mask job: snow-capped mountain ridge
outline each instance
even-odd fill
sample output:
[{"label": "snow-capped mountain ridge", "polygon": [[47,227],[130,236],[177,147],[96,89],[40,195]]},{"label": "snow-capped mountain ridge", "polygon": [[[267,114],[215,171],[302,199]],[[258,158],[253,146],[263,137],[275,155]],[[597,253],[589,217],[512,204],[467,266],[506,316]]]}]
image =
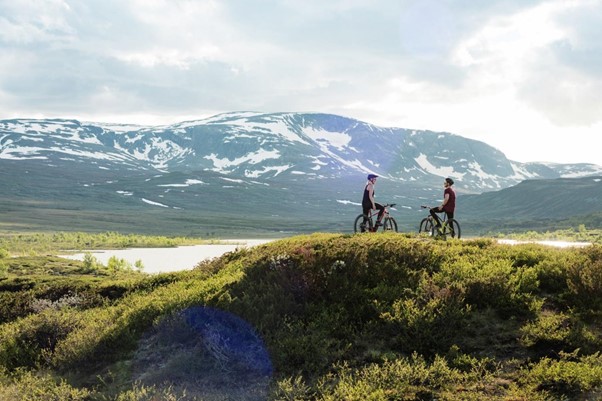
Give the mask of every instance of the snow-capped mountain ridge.
[{"label": "snow-capped mountain ridge", "polygon": [[20,119],[0,121],[0,160],[36,160],[50,163],[56,159],[96,164],[99,168],[117,171],[121,168],[145,171],[175,172],[180,171],[211,171],[235,179],[308,179],[358,177],[372,171],[394,182],[405,183],[419,182],[430,185],[447,176],[457,179],[464,191],[476,193],[508,187],[526,179],[576,177],[602,173],[602,167],[588,164],[520,163],[508,160],[502,152],[484,143],[453,134],[380,127],[340,116],[323,114],[239,112],[222,114],[203,119],[156,127],[101,123],[82,123],[75,120],[46,120]]}]

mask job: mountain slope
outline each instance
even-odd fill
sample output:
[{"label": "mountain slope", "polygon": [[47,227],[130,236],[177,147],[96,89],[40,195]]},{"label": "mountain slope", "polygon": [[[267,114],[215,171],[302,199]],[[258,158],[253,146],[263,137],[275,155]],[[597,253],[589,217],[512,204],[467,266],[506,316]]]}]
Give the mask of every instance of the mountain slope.
[{"label": "mountain slope", "polygon": [[474,194],[506,188],[527,179],[548,179],[602,174],[602,167],[586,164],[573,165],[512,162],[490,145],[451,134],[379,127],[344,117],[325,114],[282,113],[268,114],[246,112],[224,114],[201,120],[156,127],[87,123],[71,120],[44,120],[20,119],[0,121],[0,185],[6,189],[0,196],[0,218],[12,227],[91,227],[148,232],[158,230],[195,233],[226,232],[235,228],[290,232],[349,230],[353,219],[360,211],[359,202],[366,172],[375,172],[381,176],[377,189],[377,200],[398,203],[394,214],[403,229],[412,229],[423,215],[419,204],[439,202],[442,177],[454,177],[458,194]]},{"label": "mountain slope", "polygon": [[506,230],[512,227],[520,228],[528,230],[553,229],[556,224],[560,228],[565,228],[567,224],[573,224],[577,221],[589,228],[598,228],[598,219],[588,219],[587,216],[599,212],[602,204],[602,176],[594,176],[579,178],[563,178],[548,180],[526,180],[515,186],[498,191],[485,193],[478,195],[466,195],[458,197],[457,218],[469,225],[476,227],[488,226],[489,230],[496,225],[505,226]]}]

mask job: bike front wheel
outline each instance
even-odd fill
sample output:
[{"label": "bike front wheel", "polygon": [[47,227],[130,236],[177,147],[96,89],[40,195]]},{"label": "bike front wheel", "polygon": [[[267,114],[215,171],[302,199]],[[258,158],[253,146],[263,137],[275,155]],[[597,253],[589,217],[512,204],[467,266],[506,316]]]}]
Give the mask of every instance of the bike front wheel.
[{"label": "bike front wheel", "polygon": [[432,235],[433,224],[432,220],[433,219],[425,218],[421,220],[419,227],[419,233],[426,233],[430,235]]},{"label": "bike front wheel", "polygon": [[460,239],[461,237],[461,229],[459,223],[454,219],[449,219],[447,225],[445,229],[445,234],[450,237],[453,238]]},{"label": "bike front wheel", "polygon": [[389,217],[384,220],[383,230],[386,232],[389,231],[396,232],[398,231],[398,227],[396,222],[394,218],[393,217]]},{"label": "bike front wheel", "polygon": [[455,219],[451,219],[444,223],[443,228],[438,229],[434,224],[431,231],[433,236],[446,240],[448,237],[453,238],[460,239],[461,235],[461,231],[459,223]]},{"label": "bike front wheel", "polygon": [[361,214],[356,217],[354,224],[354,232],[357,233],[361,233],[368,232],[372,231],[372,221],[364,215],[362,214]]}]

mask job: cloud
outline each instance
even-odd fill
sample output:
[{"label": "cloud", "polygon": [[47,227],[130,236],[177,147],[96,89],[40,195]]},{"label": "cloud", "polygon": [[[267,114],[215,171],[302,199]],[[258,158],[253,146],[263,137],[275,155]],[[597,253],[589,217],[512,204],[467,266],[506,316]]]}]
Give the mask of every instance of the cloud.
[{"label": "cloud", "polygon": [[532,107],[540,112],[553,123],[560,126],[588,126],[602,121],[602,45],[599,40],[602,34],[602,17],[600,2],[587,2],[578,7],[568,7],[555,15],[553,21],[562,32],[562,37],[537,50],[532,56],[529,74],[526,75],[519,95]]},{"label": "cloud", "polygon": [[[601,119],[602,46],[598,39],[602,33],[601,0],[566,1],[562,0],[378,0],[263,0],[257,1],[235,0],[24,0],[0,2],[0,102],[1,118],[45,116],[133,122],[175,122],[183,118],[197,118],[224,111],[314,111],[340,114],[380,125],[448,131],[490,142],[528,125],[530,133],[558,128],[595,126]],[[520,115],[520,123],[511,119]]]}]

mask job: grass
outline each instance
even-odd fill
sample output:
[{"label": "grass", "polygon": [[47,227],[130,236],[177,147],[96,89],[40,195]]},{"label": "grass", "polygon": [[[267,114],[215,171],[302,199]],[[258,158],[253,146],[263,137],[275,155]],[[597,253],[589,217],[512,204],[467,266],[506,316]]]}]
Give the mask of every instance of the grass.
[{"label": "grass", "polygon": [[151,276],[131,271],[112,271],[99,265],[92,271],[81,262],[45,256],[0,259],[6,267],[0,282],[3,310],[0,332],[0,400],[43,399],[43,393],[75,400],[466,400],[596,400],[602,393],[602,249],[599,244],[581,249],[558,249],[532,244],[509,246],[487,239],[437,241],[409,234],[353,235],[320,233],[287,238],[201,263],[192,271]]}]

